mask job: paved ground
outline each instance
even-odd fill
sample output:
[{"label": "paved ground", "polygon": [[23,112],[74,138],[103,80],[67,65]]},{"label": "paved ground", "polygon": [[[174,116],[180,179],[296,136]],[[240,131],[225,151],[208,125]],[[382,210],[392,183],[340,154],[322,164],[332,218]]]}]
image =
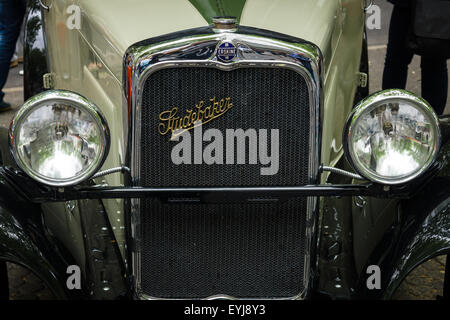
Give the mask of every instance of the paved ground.
[{"label": "paved ground", "polygon": [[439,256],[419,266],[408,276],[395,293],[393,299],[400,300],[434,300],[438,296],[443,296],[443,285],[445,269],[446,256]]},{"label": "paved ground", "polygon": [[52,294],[37,277],[28,270],[22,267],[12,263],[8,263],[8,277],[10,289],[10,300],[52,300],[53,296]]},{"label": "paved ground", "polygon": [[[395,295],[395,299],[435,299],[437,295],[442,295],[442,286],[444,277],[445,261],[445,257],[441,256],[431,260],[417,268],[405,281]],[[389,21],[392,6],[383,0],[375,0],[375,4],[379,6],[381,10],[381,30],[368,30],[369,44],[370,75],[371,93],[381,89],[381,79],[385,54]],[[11,299],[51,299],[51,294],[44,287],[41,282],[29,272],[20,267],[11,264],[8,266],[11,289]],[[6,95],[5,100],[13,104],[13,110],[0,114],[0,126],[8,126],[12,117],[19,107],[23,102],[22,78],[19,74],[20,67],[11,70],[5,90]],[[415,57],[410,67],[408,80],[407,89],[420,95],[420,59]],[[446,113],[450,113],[450,96],[446,107]]]}]

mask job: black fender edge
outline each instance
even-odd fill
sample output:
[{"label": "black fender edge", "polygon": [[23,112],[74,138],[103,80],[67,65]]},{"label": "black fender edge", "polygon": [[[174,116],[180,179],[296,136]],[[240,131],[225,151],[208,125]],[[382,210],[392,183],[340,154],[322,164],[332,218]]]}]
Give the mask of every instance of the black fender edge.
[{"label": "black fender edge", "polygon": [[422,263],[437,256],[450,254],[450,140],[446,137],[438,158],[441,169],[440,174],[423,187],[412,199],[402,200],[399,212],[395,224],[385,235],[383,239],[371,255],[364,270],[371,265],[376,265],[380,267],[381,275],[381,289],[373,289],[369,290],[366,282],[370,275],[363,273],[360,277],[356,296],[364,299],[371,298],[390,299],[407,275]]},{"label": "black fender edge", "polygon": [[[81,299],[87,294],[82,290],[69,290],[66,286],[67,277],[70,276],[66,273],[69,265],[76,265],[75,259],[50,236],[43,222],[43,216],[40,205],[32,203],[19,195],[10,185],[5,177],[0,174],[0,263],[5,261],[18,264],[28,269],[47,285],[57,299]],[[14,163],[7,149],[7,128],[0,128],[1,159],[0,166]],[[82,288],[86,287],[82,278]]]},{"label": "black fender edge", "polygon": [[47,43],[46,41],[44,21],[42,15],[42,10],[38,0],[28,0],[27,11],[25,17],[24,51],[24,101],[35,95],[45,90],[43,83],[43,76],[49,72]]}]

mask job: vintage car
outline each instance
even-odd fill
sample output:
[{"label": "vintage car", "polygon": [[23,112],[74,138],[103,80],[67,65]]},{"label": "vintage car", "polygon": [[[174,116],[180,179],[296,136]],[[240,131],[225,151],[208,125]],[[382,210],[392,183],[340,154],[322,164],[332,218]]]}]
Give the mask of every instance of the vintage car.
[{"label": "vintage car", "polygon": [[[428,102],[409,92],[395,88],[369,95],[367,42],[365,36],[365,0],[288,0],[276,3],[269,0],[172,0],[168,1],[130,0],[30,0],[26,20],[24,102],[8,128],[2,128],[0,180],[0,257],[3,280],[6,260],[28,268],[49,287],[57,299],[389,299],[406,276],[416,267],[434,256],[450,254],[450,169],[449,116],[437,116]],[[446,295],[450,288],[447,266]]]}]

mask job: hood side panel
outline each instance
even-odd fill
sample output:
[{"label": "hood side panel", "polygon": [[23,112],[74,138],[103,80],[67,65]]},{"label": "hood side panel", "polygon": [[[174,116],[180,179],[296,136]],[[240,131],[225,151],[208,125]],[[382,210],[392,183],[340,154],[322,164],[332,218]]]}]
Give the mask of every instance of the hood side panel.
[{"label": "hood side panel", "polygon": [[202,16],[189,1],[183,0],[157,1],[157,6],[154,1],[142,0],[125,1],[123,0],[108,0],[107,4],[101,0],[79,0],[79,4],[89,21],[96,24],[117,49],[123,54],[127,48],[133,44],[142,40],[173,32],[192,28],[205,26],[208,24]]},{"label": "hood side panel", "polygon": [[309,41],[319,46],[324,53],[335,25],[329,22],[336,20],[337,13],[340,6],[340,1],[336,0],[316,0],[312,1],[286,0],[247,0],[242,13],[240,24],[253,27],[274,31]]}]

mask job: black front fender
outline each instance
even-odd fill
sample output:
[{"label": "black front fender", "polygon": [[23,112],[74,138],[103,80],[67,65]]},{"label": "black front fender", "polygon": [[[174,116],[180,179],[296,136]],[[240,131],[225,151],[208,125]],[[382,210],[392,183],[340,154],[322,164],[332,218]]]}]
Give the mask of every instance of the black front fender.
[{"label": "black front fender", "polygon": [[[435,190],[439,198],[443,202],[439,202],[433,199],[433,205],[431,205],[424,215],[410,222],[401,238],[398,253],[393,261],[392,265],[388,268],[389,272],[385,286],[386,289],[382,298],[389,299],[394,293],[406,276],[418,266],[428,260],[439,255],[450,254],[450,187],[443,190]],[[447,180],[448,185],[450,185],[450,180]]]},{"label": "black front fender", "polygon": [[[66,284],[67,276],[66,271],[68,266],[75,264],[73,257],[65,251],[51,239],[43,223],[43,217],[40,205],[32,203],[19,194],[0,173],[0,261],[10,261],[26,267],[42,280],[58,299],[76,298],[80,298],[85,294],[79,290],[75,290],[71,291],[67,289]],[[7,130],[4,128],[0,128],[1,158],[0,166],[14,164],[6,144]]]},{"label": "black front fender", "polygon": [[438,158],[441,168],[441,173],[424,186],[415,196],[410,199],[401,201],[401,209],[396,224],[385,236],[371,256],[364,270],[370,265],[379,265],[381,272],[381,289],[367,290],[366,281],[369,275],[363,275],[360,280],[358,297],[367,298],[373,298],[390,299],[401,283],[412,270],[429,259],[441,255],[450,254],[450,142],[447,138]]},{"label": "black front fender", "polygon": [[395,249],[386,261],[383,274],[385,279],[384,291],[382,298],[389,299],[408,274],[418,266],[424,262],[439,255],[450,254],[450,125],[447,115],[440,124],[443,136],[443,144],[437,161],[442,166],[440,175],[427,184],[420,193],[413,198],[402,203],[404,213],[400,235],[392,239],[398,244],[392,247]]},{"label": "black front fender", "polygon": [[369,290],[367,284],[367,280],[371,274],[362,273],[360,278],[356,297],[364,299],[391,299],[396,290],[411,271],[421,264],[436,256],[450,254],[450,178],[439,177],[429,185],[421,195],[408,201],[404,201],[403,217],[399,217],[400,221],[389,231],[371,255],[363,270],[368,270],[369,265],[376,265],[380,267],[381,275],[381,288]]},{"label": "black front fender", "polygon": [[56,298],[63,299],[68,297],[66,290],[63,286],[66,281],[65,274],[68,264],[55,254],[51,255],[50,249],[55,247],[43,237],[41,222],[35,221],[41,217],[39,210],[33,204],[18,201],[17,196],[9,188],[6,182],[0,176],[0,260],[13,262],[22,265],[30,270],[43,281],[52,291]]}]

